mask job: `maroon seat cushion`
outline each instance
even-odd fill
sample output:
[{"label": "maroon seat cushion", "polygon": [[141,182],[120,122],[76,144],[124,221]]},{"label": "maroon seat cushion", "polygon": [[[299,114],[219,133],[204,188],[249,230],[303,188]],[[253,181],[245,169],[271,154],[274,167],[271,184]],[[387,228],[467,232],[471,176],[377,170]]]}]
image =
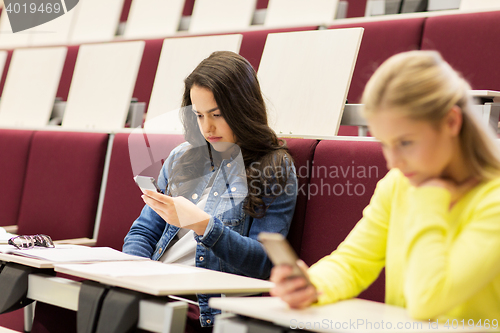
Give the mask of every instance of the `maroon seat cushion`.
[{"label": "maroon seat cushion", "polygon": [[416,18],[412,19],[383,21],[333,25],[328,29],[339,28],[346,28],[361,27],[365,29],[362,40],[348,95],[348,99],[349,103],[359,103],[366,83],[380,64],[393,55],[401,52],[419,49],[421,41],[423,26],[425,18]]},{"label": "maroon seat cushion", "polygon": [[131,8],[132,0],[124,0],[124,1],[121,14],[120,17],[120,22],[126,22],[128,18],[129,14]]},{"label": "maroon seat cushion", "polygon": [[268,7],[269,0],[257,0],[257,3],[256,8],[259,9],[264,9]]},{"label": "maroon seat cushion", "polygon": [[316,30],[319,26],[307,26],[305,27],[283,28],[276,29],[262,30],[250,31],[242,32],[243,38],[239,54],[248,60],[252,65],[257,72],[267,37],[269,33],[289,32],[296,31],[303,31]]},{"label": "maroon seat cushion", "polygon": [[315,149],[318,142],[317,140],[309,139],[286,139],[287,144],[289,151],[293,158],[297,174],[298,184],[298,191],[296,207],[289,233],[287,238],[299,256],[300,254],[305,218],[307,201],[307,189],[309,185],[310,177],[310,170],[312,163]]},{"label": "maroon seat cushion", "polygon": [[365,0],[347,0],[348,4],[347,14],[347,18],[358,17],[364,17],[365,15],[366,3],[368,2]]},{"label": "maroon seat cushion", "polygon": [[13,225],[17,224],[20,204],[23,190],[29,151],[33,134],[33,131],[25,130],[14,130],[0,129],[0,156],[2,156],[0,166],[0,226]]},{"label": "maroon seat cushion", "polygon": [[146,102],[146,107],[145,112],[147,112],[155,79],[164,39],[152,39],[150,40],[145,40],[145,45],[142,60],[140,65],[134,90],[133,97],[138,99],[138,102]]},{"label": "maroon seat cushion", "polygon": [[438,50],[449,64],[462,73],[465,78],[471,84],[473,89],[479,89],[500,90],[500,69],[498,65],[500,50],[500,11],[429,17],[426,21],[423,34],[422,49],[427,50]]},{"label": "maroon seat cushion", "polygon": [[[140,190],[134,182],[133,177],[139,174],[146,176],[151,176],[157,179],[163,162],[168,156],[172,149],[185,140],[182,135],[169,135],[151,134],[146,137],[147,143],[143,135],[119,133],[115,135],[109,169],[103,209],[97,240],[97,246],[106,246],[121,250],[123,245],[123,241],[133,222],[139,215],[144,205]],[[147,146],[151,147],[152,156],[156,156],[151,160]],[[135,160],[132,168],[131,157]]]},{"label": "maroon seat cushion", "polygon": [[23,309],[19,309],[14,311],[2,314],[0,314],[0,326],[6,328],[16,331],[20,332],[24,332],[24,311]]},{"label": "maroon seat cushion", "polygon": [[94,133],[47,131],[34,132],[29,155],[24,188],[19,215],[18,234],[31,234],[44,233],[56,240],[61,239],[85,237],[92,238],[96,214],[106,152],[108,141],[108,134],[102,133]]},{"label": "maroon seat cushion", "polygon": [[68,96],[73,75],[80,45],[75,45],[73,46],[69,46],[68,49],[66,59],[64,64],[58,89],[56,97],[60,97],[63,101],[67,101]]},{"label": "maroon seat cushion", "polygon": [[[302,240],[301,257],[309,266],[332,252],[342,242],[362,216],[363,209],[367,206],[379,179],[383,178],[387,171],[379,142],[353,141],[336,141],[322,141],[317,145],[314,155],[314,164],[311,170],[311,178],[309,192],[310,199],[307,204],[305,224]],[[377,282],[364,292],[360,297],[384,302],[384,283],[382,275]]]},{"label": "maroon seat cushion", "polygon": [[8,52],[4,68],[2,75],[1,73],[0,88],[0,97],[3,92],[3,90],[5,83],[7,75],[13,52],[13,50],[9,50],[6,52]]},{"label": "maroon seat cushion", "polygon": [[195,0],[185,0],[185,2],[182,15],[185,16],[191,16],[193,11],[194,5]]}]

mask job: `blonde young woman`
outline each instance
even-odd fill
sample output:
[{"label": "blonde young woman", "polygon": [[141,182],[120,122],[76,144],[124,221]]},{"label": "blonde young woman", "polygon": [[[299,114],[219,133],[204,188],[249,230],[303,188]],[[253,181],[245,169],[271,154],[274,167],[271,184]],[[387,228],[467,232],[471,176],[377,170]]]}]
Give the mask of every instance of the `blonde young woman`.
[{"label": "blonde young woman", "polygon": [[303,278],[287,279],[291,268],[283,266],[274,268],[270,279],[277,284],[271,294],[280,297],[292,307],[301,309],[314,303],[324,304],[355,297],[375,280],[385,265],[386,271],[386,303],[407,308],[413,318],[424,320],[434,318],[456,318],[474,326],[485,324],[493,325],[500,320],[500,156],[493,134],[474,117],[467,91],[471,87],[435,52],[413,51],[393,56],[378,69],[368,83],[363,96],[364,112],[371,131],[380,142],[390,171],[378,184],[370,203],[363,213],[363,217],[343,243],[330,255],[322,259],[307,270],[313,285],[307,285]]}]

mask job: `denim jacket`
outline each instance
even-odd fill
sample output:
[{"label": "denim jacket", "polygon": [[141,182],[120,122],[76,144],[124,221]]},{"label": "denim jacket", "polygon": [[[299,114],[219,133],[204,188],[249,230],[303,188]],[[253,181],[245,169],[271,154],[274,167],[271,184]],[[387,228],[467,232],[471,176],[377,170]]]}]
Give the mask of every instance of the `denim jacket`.
[{"label": "denim jacket", "polygon": [[[243,200],[247,194],[247,182],[245,177],[241,178],[241,170],[244,170],[243,159],[232,158],[221,162],[220,166],[211,172],[209,165],[195,187],[194,192],[185,198],[196,204],[214,172],[216,175],[204,209],[211,217],[204,235],[194,235],[197,242],[195,262],[197,267],[262,279],[268,279],[272,265],[263,247],[257,239],[258,234],[263,231],[280,233],[287,236],[295,209],[297,190],[297,181],[295,168],[292,163],[286,166],[289,173],[287,185],[272,202],[265,197],[263,199],[266,204],[270,204],[263,218],[253,218],[244,213]],[[125,238],[123,252],[153,259],[158,261],[180,228],[168,224],[155,212],[146,205]],[[158,181],[160,188],[165,191],[169,176],[177,159],[192,146],[186,142],[174,149],[162,167]],[[198,294],[201,326],[213,326],[214,317],[219,311],[208,307],[208,299],[217,295]]]}]

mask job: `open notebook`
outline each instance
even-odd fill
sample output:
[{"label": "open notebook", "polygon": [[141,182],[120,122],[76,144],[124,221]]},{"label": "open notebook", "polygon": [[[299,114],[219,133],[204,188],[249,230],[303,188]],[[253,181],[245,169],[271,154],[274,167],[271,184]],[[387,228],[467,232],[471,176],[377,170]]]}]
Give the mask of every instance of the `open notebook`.
[{"label": "open notebook", "polygon": [[37,247],[30,249],[19,250],[10,245],[0,245],[0,253],[11,254],[32,258],[61,263],[97,262],[104,261],[120,261],[143,260],[149,260],[149,259],[126,254],[108,247],[90,247],[75,245],[58,245],[54,248],[49,248]]}]

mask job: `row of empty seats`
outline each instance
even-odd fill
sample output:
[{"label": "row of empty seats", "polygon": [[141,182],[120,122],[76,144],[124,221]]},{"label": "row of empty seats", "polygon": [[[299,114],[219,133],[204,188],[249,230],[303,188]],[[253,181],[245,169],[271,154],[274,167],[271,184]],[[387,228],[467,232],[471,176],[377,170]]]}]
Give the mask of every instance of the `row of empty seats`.
[{"label": "row of empty seats", "polygon": [[[250,61],[258,71],[264,94],[270,98],[270,106],[277,106],[278,122],[280,107],[290,112],[286,104],[281,105],[279,100],[291,102],[288,96],[301,96],[301,103],[292,103],[292,111],[299,115],[305,109],[313,109],[322,118],[321,108],[310,101],[328,101],[333,92],[339,93],[337,100],[342,100],[343,87],[331,86],[332,82],[345,82],[349,87],[349,72],[340,76],[336,71],[350,67],[349,63],[340,66],[339,58],[348,54],[356,60],[352,47],[341,41],[329,38],[324,31],[315,31],[314,38],[306,38],[310,48],[297,46],[306,42],[290,43],[288,50],[280,40],[264,48],[268,35],[273,34],[269,41],[277,40],[274,33],[317,30],[317,26],[291,28],[249,31],[236,35],[221,35],[201,37],[155,39],[142,41],[74,46],[42,49],[20,49],[0,54],[0,66],[5,58],[5,67],[0,87],[2,98],[0,102],[0,126],[16,126],[16,122],[2,121],[8,109],[25,123],[36,119],[21,116],[20,112],[27,110],[26,103],[43,110],[39,114],[47,121],[51,114],[54,97],[67,101],[64,127],[86,129],[114,129],[123,127],[131,98],[146,103],[147,119],[151,119],[168,110],[176,110],[180,104],[183,78],[205,57],[213,51],[224,49],[238,52]],[[499,71],[497,64],[499,29],[500,11],[454,15],[331,25],[328,30],[361,27],[364,31],[347,97],[349,103],[358,103],[365,84],[378,65],[393,54],[414,49],[437,49],[451,65],[460,71],[476,90],[500,90]],[[304,93],[304,89],[292,90],[301,84],[328,87],[319,97]],[[296,132],[292,124],[285,124],[283,131],[277,124],[275,129],[282,134],[312,134],[309,130]],[[335,135],[335,123],[329,121],[324,132],[318,133],[313,123],[314,134],[320,137]],[[330,117],[335,118],[334,112],[341,112],[343,101],[338,105],[328,105]],[[176,126],[161,129],[180,134],[179,121],[169,122]],[[290,83],[289,89],[279,89],[279,95],[274,95],[273,86]],[[352,134],[353,130],[343,127],[339,134]],[[107,117],[108,122],[100,127],[102,120]],[[261,69],[261,58],[266,65]],[[33,78],[38,73],[39,81]],[[38,52],[45,54],[46,60]]]},{"label": "row of empty seats", "polygon": [[[199,0],[195,1],[189,0],[109,0],[105,2],[97,0],[76,1],[65,1],[66,6],[58,6],[57,11],[61,13],[59,17],[40,25],[24,30],[20,33],[8,33],[12,31],[17,32],[16,28],[12,29],[7,12],[16,12],[10,4],[3,10],[0,19],[0,49],[31,46],[78,44],[82,43],[112,41],[117,35],[126,39],[166,37],[177,34],[179,29],[187,29],[189,34],[211,33],[224,31],[239,32],[255,28],[264,28],[315,25],[329,25],[337,17],[352,17],[368,15],[371,7],[396,2],[393,6],[399,8],[400,1],[426,3],[424,0],[254,0]],[[469,10],[478,7],[488,8],[493,7],[500,8],[491,0],[454,0],[462,3],[461,7]],[[428,3],[439,1],[448,4],[449,0],[433,0]],[[190,15],[188,20],[181,20],[184,15]]]},{"label": "row of empty seats", "polygon": [[[9,31],[18,32],[15,28],[11,28],[8,13],[16,12],[10,4],[3,11],[0,20],[0,28],[7,33],[0,35],[0,48],[31,46],[76,44],[88,42],[112,41],[118,30],[120,17],[124,4],[124,0],[109,0],[104,2],[97,0],[79,1],[78,6],[70,7],[66,4],[67,9],[62,16],[38,26],[25,30],[21,33],[8,33]],[[177,33],[185,4],[185,0],[173,0],[169,1],[155,0],[135,0],[126,4],[130,7],[124,31],[123,37],[127,39],[166,36]],[[189,33],[204,33],[216,31],[240,31],[248,29],[252,22],[257,5],[257,0],[199,0],[194,3],[189,25]],[[268,27],[287,26],[311,24],[326,24],[334,20],[339,0],[270,0],[266,10],[266,14],[263,26]],[[57,6],[57,11],[63,13],[63,6]]]},{"label": "row of empty seats", "polygon": [[[0,130],[0,155],[11,157],[0,164],[0,174],[2,186],[0,190],[0,206],[9,208],[0,210],[0,224],[18,224],[18,234],[46,233],[56,239],[94,237],[97,246],[108,246],[121,250],[124,237],[143,206],[139,190],[132,178],[136,173],[157,177],[162,163],[172,149],[184,140],[180,135],[132,133],[118,133],[114,135],[103,133],[15,130]],[[362,209],[366,206],[378,180],[387,172],[379,144],[369,139],[356,141],[299,139],[285,139],[294,159],[299,181],[298,200],[288,239],[300,257],[310,264],[335,249],[361,217]],[[379,301],[384,299],[383,275],[379,281],[361,296],[366,298]],[[0,315],[0,325],[22,331],[22,327],[12,327],[12,314]]]}]

